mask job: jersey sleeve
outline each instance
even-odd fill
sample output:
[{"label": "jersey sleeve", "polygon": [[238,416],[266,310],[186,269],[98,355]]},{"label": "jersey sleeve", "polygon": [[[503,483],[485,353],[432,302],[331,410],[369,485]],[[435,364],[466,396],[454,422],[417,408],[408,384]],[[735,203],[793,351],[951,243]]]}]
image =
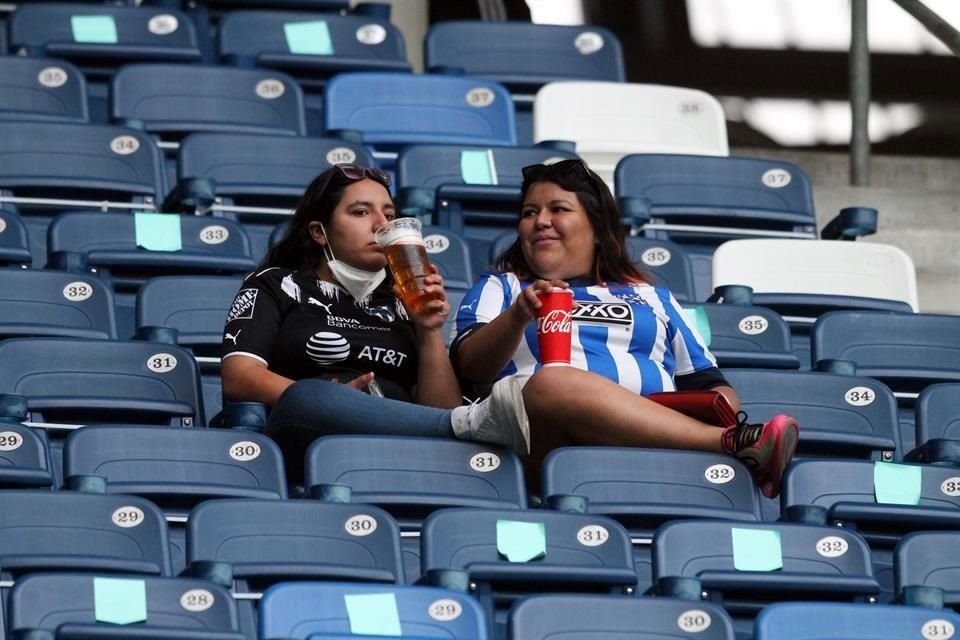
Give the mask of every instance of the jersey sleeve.
[{"label": "jersey sleeve", "polygon": [[279,269],[268,269],[252,275],[245,279],[231,306],[226,319],[221,351],[222,359],[241,355],[253,358],[269,366],[269,360],[279,329],[282,315],[280,289],[283,271]]},{"label": "jersey sleeve", "polygon": [[686,313],[671,293],[666,292],[666,296],[661,295],[661,299],[668,317],[668,334],[675,361],[675,376],[681,376],[717,367],[716,359],[707,347],[706,342],[695,327],[689,321]]},{"label": "jersey sleeve", "polygon": [[519,285],[515,286],[508,274],[492,274],[478,281],[467,293],[462,300],[457,311],[454,340],[474,325],[488,323],[507,310],[519,292]]}]

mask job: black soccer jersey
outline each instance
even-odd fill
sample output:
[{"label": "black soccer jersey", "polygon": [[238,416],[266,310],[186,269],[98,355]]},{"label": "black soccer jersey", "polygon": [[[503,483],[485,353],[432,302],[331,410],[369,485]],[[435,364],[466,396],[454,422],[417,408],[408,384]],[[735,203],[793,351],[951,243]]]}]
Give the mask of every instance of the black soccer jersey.
[{"label": "black soccer jersey", "polygon": [[335,284],[320,280],[310,271],[296,272],[281,268],[269,268],[247,277],[229,310],[222,347],[223,358],[241,355],[252,357],[266,364],[271,371],[294,380],[314,377],[333,378],[345,382],[371,370],[386,397],[410,401],[417,376],[417,357],[414,327],[400,301],[394,296],[389,278],[371,294],[366,303],[359,306],[348,292]]}]

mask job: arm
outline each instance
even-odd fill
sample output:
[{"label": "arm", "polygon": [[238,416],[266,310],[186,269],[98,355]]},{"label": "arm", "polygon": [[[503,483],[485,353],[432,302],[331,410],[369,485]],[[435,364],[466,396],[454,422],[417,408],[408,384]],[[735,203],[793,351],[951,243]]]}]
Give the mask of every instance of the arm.
[{"label": "arm", "polygon": [[[441,408],[453,408],[462,404],[461,391],[447,352],[443,337],[443,327],[450,311],[443,286],[442,279],[435,266],[430,265],[433,272],[424,279],[424,290],[428,293],[435,294],[437,298],[427,303],[416,313],[407,310],[415,325],[418,360],[417,383],[415,394],[415,400],[418,404]],[[395,288],[395,292],[399,297],[399,290]]]},{"label": "arm", "polygon": [[267,365],[253,358],[240,355],[236,355],[223,360],[221,369],[223,393],[226,400],[231,401],[259,402],[273,406],[281,395],[294,381],[269,371]]}]

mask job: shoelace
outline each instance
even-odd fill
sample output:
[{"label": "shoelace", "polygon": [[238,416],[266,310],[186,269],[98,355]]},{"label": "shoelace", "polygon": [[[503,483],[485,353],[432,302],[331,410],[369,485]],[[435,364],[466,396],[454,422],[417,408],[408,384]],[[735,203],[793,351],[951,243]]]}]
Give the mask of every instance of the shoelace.
[{"label": "shoelace", "polygon": [[759,439],[764,425],[760,424],[747,424],[748,414],[743,411],[739,411],[736,416],[737,424],[723,431],[723,447],[731,456],[744,448],[753,444]]}]

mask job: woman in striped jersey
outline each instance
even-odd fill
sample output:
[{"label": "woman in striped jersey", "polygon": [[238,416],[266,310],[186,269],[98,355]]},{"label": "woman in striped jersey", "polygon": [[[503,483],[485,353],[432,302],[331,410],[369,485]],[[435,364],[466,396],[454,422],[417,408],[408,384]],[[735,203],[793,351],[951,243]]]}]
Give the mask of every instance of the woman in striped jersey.
[{"label": "woman in striped jersey", "polygon": [[[524,385],[522,397],[531,432],[533,469],[551,449],[571,445],[639,446],[723,452],[735,456],[752,466],[765,496],[777,496],[784,469],[791,460],[798,438],[798,424],[783,414],[764,424],[732,424],[721,430],[644,398],[652,392],[714,389],[726,397],[735,410],[740,408],[736,392],[728,385],[701,337],[685,320],[681,307],[667,289],[654,286],[650,278],[633,267],[624,244],[624,232],[615,200],[603,180],[578,159],[524,168],[518,240],[497,259],[497,272],[481,279],[464,298],[457,315],[457,335],[450,352],[455,367],[463,379],[482,385],[510,377]],[[540,303],[536,295],[553,287],[572,288],[575,302],[572,367],[539,367],[535,320]]]}]

